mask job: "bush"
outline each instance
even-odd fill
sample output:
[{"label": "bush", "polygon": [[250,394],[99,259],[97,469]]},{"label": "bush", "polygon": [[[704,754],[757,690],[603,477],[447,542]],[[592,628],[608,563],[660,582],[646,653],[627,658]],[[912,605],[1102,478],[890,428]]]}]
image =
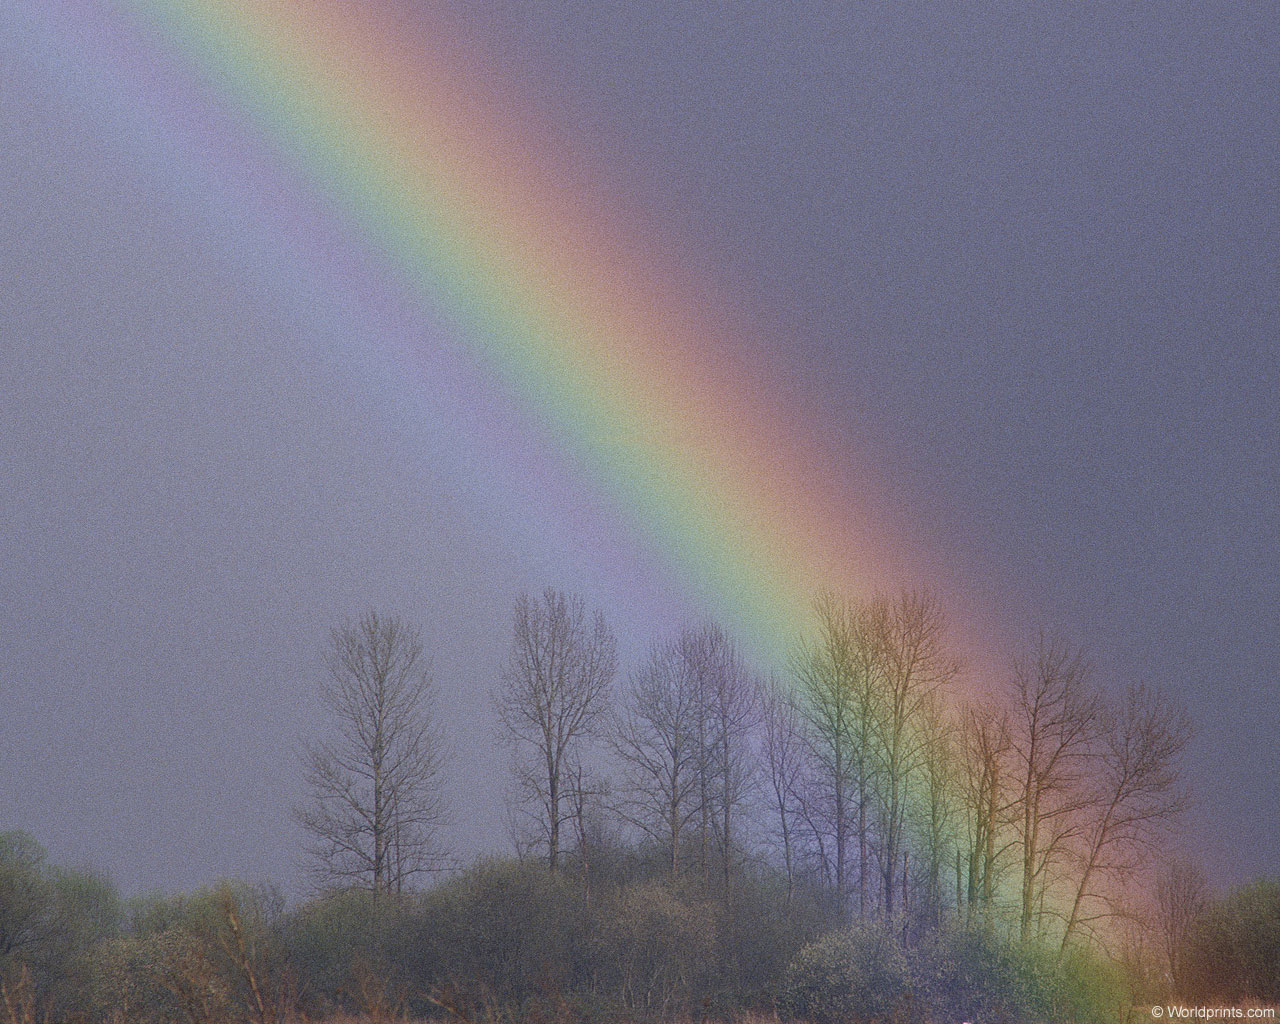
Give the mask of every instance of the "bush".
[{"label": "bush", "polygon": [[1224,1003],[1233,1003],[1251,1000],[1266,1003],[1280,1003],[1280,882],[1264,880],[1237,889],[1213,905],[1193,926],[1183,956],[1186,989],[1196,998]]},{"label": "bush", "polygon": [[667,1016],[675,1010],[688,1010],[695,987],[704,987],[714,966],[716,939],[713,915],[707,906],[681,899],[661,882],[644,882],[624,889],[604,914],[595,953],[598,961],[612,978],[618,1000],[632,1013]]},{"label": "bush", "polygon": [[483,862],[409,903],[390,943],[396,953],[395,966],[409,980],[415,1012],[437,1009],[422,998],[432,993],[445,993],[457,1009],[470,1013],[487,1013],[499,1005],[512,1009],[529,1000],[557,999],[581,986],[586,975],[586,943],[591,933],[582,892],[574,881],[541,865],[492,860]]},{"label": "bush", "polygon": [[914,953],[914,973],[921,988],[922,998],[939,1019],[980,1020],[987,1024],[1026,1024],[1046,1018],[1050,1010],[1050,1000],[1043,969],[1030,953],[999,939],[990,930],[958,928],[932,934]]},{"label": "bush", "polygon": [[749,1011],[773,1011],[789,965],[806,944],[838,927],[845,917],[837,905],[808,890],[797,888],[788,901],[785,879],[762,873],[745,874],[736,881],[730,902],[714,902],[719,950],[712,1010],[717,1017],[734,1019]]},{"label": "bush", "polygon": [[906,953],[887,929],[874,925],[862,925],[830,934],[804,947],[788,967],[779,1010],[792,1018],[803,1018],[815,1024],[866,1024],[908,1012],[913,999],[913,981],[910,963]]},{"label": "bush", "polygon": [[354,889],[329,894],[309,901],[290,916],[283,929],[283,944],[289,961],[305,981],[313,1012],[327,1013],[336,1010],[361,1011],[368,975],[377,974],[389,983],[403,987],[405,981],[393,938],[404,912],[400,903],[386,896],[376,897],[371,891]]},{"label": "bush", "polygon": [[293,1009],[292,980],[277,939],[280,899],[273,891],[225,881],[213,888],[173,898],[145,897],[132,902],[132,927],[127,935],[100,940],[82,957],[81,1005],[53,1019],[130,1021],[147,1024],[184,1020],[197,1024],[254,1018],[280,1019]]},{"label": "bush", "polygon": [[1117,1018],[1117,1007],[1128,1006],[1114,969],[1090,956],[1075,953],[1063,961],[1045,951],[1006,940],[986,929],[954,928],[935,932],[913,948],[904,948],[890,931],[875,925],[856,927],[831,934],[805,947],[790,964],[780,1010],[789,1016],[823,1024],[847,1024],[888,1021],[979,1021],[991,1024],[1108,1024]]}]

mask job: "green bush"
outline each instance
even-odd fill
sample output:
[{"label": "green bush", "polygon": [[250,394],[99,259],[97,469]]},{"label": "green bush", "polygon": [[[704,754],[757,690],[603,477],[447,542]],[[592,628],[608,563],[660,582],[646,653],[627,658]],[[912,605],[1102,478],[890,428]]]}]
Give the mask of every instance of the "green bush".
[{"label": "green bush", "polygon": [[1251,1000],[1266,1003],[1280,1003],[1280,881],[1262,880],[1237,889],[1213,905],[1193,926],[1183,956],[1185,983],[1188,993],[1198,999],[1229,1003]]},{"label": "green bush", "polygon": [[1044,969],[1029,952],[999,938],[989,930],[958,928],[933,933],[913,953],[913,972],[920,986],[922,999],[940,1019],[980,1020],[987,1024],[1028,1024],[1047,1018],[1052,1002]]},{"label": "green bush", "polygon": [[282,928],[281,940],[287,960],[304,982],[313,1013],[362,1010],[360,989],[370,975],[377,975],[398,988],[407,987],[394,940],[406,912],[402,902],[361,889],[334,892],[308,901],[291,914]]},{"label": "green bush", "polygon": [[695,990],[705,989],[714,969],[716,942],[714,915],[706,905],[680,897],[661,882],[644,882],[624,888],[615,898],[601,923],[594,953],[620,1003],[634,1014],[650,1017],[689,1009]]},{"label": "green bush", "polygon": [[789,966],[779,1008],[787,1016],[804,1019],[816,1024],[868,1024],[908,1012],[914,997],[911,965],[907,954],[887,929],[874,925],[862,925],[830,934],[804,947]]},{"label": "green bush", "polygon": [[823,1024],[856,1024],[885,1021],[980,1021],[984,1024],[1110,1024],[1127,1004],[1117,970],[1091,956],[1076,952],[1063,959],[1044,949],[1023,946],[984,929],[942,929],[910,948],[902,947],[895,935],[879,925],[864,925],[833,933],[803,948],[790,965],[779,1009],[788,1016]]}]

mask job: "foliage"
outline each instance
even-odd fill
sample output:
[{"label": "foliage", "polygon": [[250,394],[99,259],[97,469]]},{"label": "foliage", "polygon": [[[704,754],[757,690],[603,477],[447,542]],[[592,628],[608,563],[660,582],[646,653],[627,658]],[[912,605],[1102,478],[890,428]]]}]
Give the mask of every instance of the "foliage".
[{"label": "foliage", "polygon": [[482,862],[423,898],[412,921],[414,943],[419,951],[417,976],[424,981],[450,985],[475,997],[519,1001],[544,991],[572,989],[582,981],[589,928],[581,889],[574,882],[542,864],[491,860]]},{"label": "foliage", "polygon": [[929,1004],[940,1017],[982,1021],[994,1024],[1017,1024],[1043,1018],[1047,1009],[1046,993],[1042,991],[1034,964],[1021,949],[996,937],[990,930],[959,928],[937,933],[929,937],[916,954],[915,967]]},{"label": "foliage", "polygon": [[22,832],[0,833],[0,978],[12,987],[19,984],[45,1013],[62,1015],[81,1011],[91,1004],[91,953],[95,945],[117,934],[122,924],[122,906],[113,884],[100,874],[48,865],[44,849],[31,836]]},{"label": "foliage", "polygon": [[393,901],[364,889],[331,892],[301,905],[282,926],[281,941],[294,968],[306,981],[311,1011],[321,1014],[357,1009],[360,974],[369,970],[393,981],[399,978],[395,969],[392,937],[401,913],[401,901]]},{"label": "foliage", "polygon": [[887,929],[875,924],[849,928],[830,934],[803,948],[788,968],[780,1005],[781,1011],[793,1018],[802,1018],[815,1024],[861,1024],[886,1019],[905,1010],[913,998],[913,982],[910,963],[906,953]]},{"label": "foliage", "polygon": [[750,1010],[769,1010],[775,1008],[787,968],[803,946],[838,927],[845,918],[838,903],[826,893],[808,886],[794,886],[789,894],[784,875],[764,868],[743,873],[736,881],[730,900],[715,900],[703,905],[716,915],[717,948],[714,976],[708,982],[709,1009],[719,1017],[731,1019]]},{"label": "foliage", "polygon": [[0,832],[0,964],[8,965],[47,939],[51,929],[51,885],[45,865],[45,852],[33,838],[24,832]]},{"label": "foliage", "polygon": [[1280,881],[1262,880],[1235,890],[1213,905],[1193,923],[1182,958],[1185,987],[1203,997],[1226,1003],[1254,1000],[1266,1003],[1280,1003]]},{"label": "foliage", "polygon": [[780,1008],[785,1015],[819,1024],[892,1021],[973,1020],[991,1024],[1102,1024],[1116,1020],[1119,1007],[1127,1005],[1114,970],[1092,956],[1072,956],[1062,959],[985,929],[944,928],[932,933],[916,946],[904,946],[894,932],[879,923],[842,929],[804,947],[788,968]]},{"label": "foliage", "polygon": [[932,932],[912,953],[913,973],[920,988],[920,999],[938,1019],[979,1020],[996,1024],[1029,1024],[1040,1021],[1109,1022],[1117,1019],[1117,1008],[1129,1004],[1115,970],[1095,955],[1073,950],[1063,958],[1036,945],[1003,938],[988,928],[953,927]]},{"label": "foliage", "polygon": [[667,886],[655,880],[623,889],[601,931],[598,952],[603,963],[613,972],[619,1001],[632,1013],[668,1018],[673,1011],[687,1009],[706,974],[713,955],[715,940],[714,918],[695,904],[683,900]]}]

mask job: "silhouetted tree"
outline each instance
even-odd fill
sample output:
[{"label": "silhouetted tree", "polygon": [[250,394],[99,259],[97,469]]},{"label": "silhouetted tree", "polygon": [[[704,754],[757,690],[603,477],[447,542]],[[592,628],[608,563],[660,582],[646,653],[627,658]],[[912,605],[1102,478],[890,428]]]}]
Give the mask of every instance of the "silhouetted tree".
[{"label": "silhouetted tree", "polygon": [[1180,787],[1176,761],[1192,736],[1188,716],[1167,698],[1143,684],[1131,685],[1116,709],[1107,713],[1103,734],[1085,783],[1088,804],[1084,812],[1084,832],[1074,876],[1074,894],[1062,941],[1064,949],[1078,929],[1115,913],[1113,894],[1145,861],[1147,852],[1184,806],[1186,798]]},{"label": "silhouetted tree", "polygon": [[1024,940],[1030,938],[1053,867],[1067,855],[1069,844],[1083,833],[1082,811],[1090,801],[1084,786],[1094,742],[1099,732],[1101,707],[1082,656],[1061,640],[1039,634],[1030,653],[1015,663],[1012,733],[1016,778],[1017,821],[1021,851],[1020,932]]},{"label": "silhouetted tree", "polygon": [[561,856],[561,829],[573,816],[576,805],[569,786],[571,777],[580,796],[583,791],[582,748],[604,719],[617,666],[616,643],[600,612],[588,618],[582,598],[548,588],[538,600],[522,595],[515,607],[514,637],[494,702],[500,723],[513,748],[513,765],[521,804],[530,805],[546,842],[548,865],[555,871]]},{"label": "silhouetted tree", "polygon": [[335,735],[305,746],[306,780],[311,791],[311,803],[297,813],[310,838],[314,873],[321,883],[364,886],[379,894],[399,891],[417,875],[433,868],[439,855],[438,832],[445,816],[439,783],[444,759],[444,739],[434,723],[429,668],[418,632],[397,618],[372,613],[332,631],[327,652],[328,677],[320,687],[320,697],[336,718]]},{"label": "silhouetted tree", "polygon": [[624,770],[624,785],[616,811],[669,853],[670,874],[679,874],[683,840],[691,822],[702,812],[698,794],[701,780],[698,770],[703,753],[699,746],[699,720],[702,713],[697,677],[690,671],[679,641],[655,646],[639,671],[633,677],[611,732],[611,744]]},{"label": "silhouetted tree", "polygon": [[1197,863],[1181,856],[1174,856],[1161,865],[1156,880],[1156,919],[1160,941],[1173,991],[1180,995],[1189,995],[1184,961],[1193,928],[1210,906],[1209,886],[1203,871]]}]

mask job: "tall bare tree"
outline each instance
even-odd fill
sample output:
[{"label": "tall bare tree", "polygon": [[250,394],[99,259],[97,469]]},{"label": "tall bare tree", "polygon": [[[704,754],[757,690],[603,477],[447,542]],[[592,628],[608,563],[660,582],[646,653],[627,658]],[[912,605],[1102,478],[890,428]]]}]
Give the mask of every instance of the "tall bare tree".
[{"label": "tall bare tree", "polygon": [[1019,814],[1019,840],[1022,849],[1019,928],[1024,941],[1031,935],[1054,869],[1067,854],[1070,846],[1083,832],[1081,813],[1090,803],[1085,783],[1100,726],[1101,706],[1082,655],[1061,640],[1040,633],[1028,655],[1015,661],[1012,733],[1017,776],[1016,798]]},{"label": "tall bare tree", "polygon": [[724,636],[711,628],[700,630],[685,628],[675,642],[679,671],[684,674],[686,688],[693,694],[692,745],[692,769],[695,780],[697,815],[697,861],[704,883],[710,880],[711,854],[714,843],[716,748],[713,702],[725,652],[720,644]]},{"label": "tall bare tree", "polygon": [[[944,876],[954,853],[958,856],[959,810],[962,797],[959,764],[958,729],[939,699],[926,706],[920,730],[921,742],[919,801],[914,815],[909,818],[919,839],[924,908],[935,926],[940,926],[944,903]],[[955,895],[957,907],[962,897],[960,881],[956,881]]]},{"label": "tall bare tree", "polygon": [[1156,917],[1159,936],[1174,994],[1186,994],[1184,958],[1190,936],[1197,921],[1210,907],[1210,887],[1203,871],[1197,863],[1183,856],[1172,856],[1161,866],[1156,879]]},{"label": "tall bare tree", "polygon": [[522,595],[515,606],[514,633],[508,657],[494,700],[498,718],[513,748],[513,764],[521,803],[534,808],[533,814],[545,839],[549,866],[555,871],[561,860],[562,828],[575,814],[568,784],[570,774],[581,784],[583,746],[604,722],[617,665],[616,641],[600,612],[587,616],[583,599],[548,587],[538,599]]},{"label": "tall bare tree", "polygon": [[679,874],[684,840],[691,825],[701,814],[699,766],[704,755],[699,745],[699,720],[703,713],[696,679],[687,664],[679,641],[655,646],[642,667],[631,679],[629,690],[611,729],[611,744],[624,769],[624,789],[616,809],[620,816],[668,852],[671,875]]},{"label": "tall bare tree", "polygon": [[445,819],[440,780],[445,754],[444,738],[434,722],[429,668],[419,633],[400,619],[372,612],[331,631],[326,657],[328,673],[319,695],[336,719],[333,735],[304,745],[305,775],[312,801],[298,811],[299,820],[310,836],[314,875],[320,883],[363,886],[379,894],[399,891],[417,875],[434,867],[439,856],[439,833]]},{"label": "tall bare tree", "polygon": [[[886,915],[894,914],[900,864],[905,850],[908,796],[927,756],[928,746],[924,728],[926,716],[940,690],[954,678],[960,669],[945,645],[945,622],[938,598],[926,593],[906,593],[894,601],[875,601],[866,614],[877,667],[878,698],[873,707],[880,844],[879,857],[883,887],[883,908]],[[906,885],[906,867],[902,866],[901,885]]]},{"label": "tall bare tree", "polygon": [[697,698],[697,750],[698,796],[700,807],[700,865],[705,880],[709,880],[709,849],[714,846],[719,856],[721,874],[727,891],[731,881],[738,815],[754,775],[749,739],[759,716],[758,686],[733,642],[720,627],[708,623],[700,628],[684,630],[678,640],[685,670],[690,676]]},{"label": "tall bare tree", "polygon": [[967,708],[964,713],[961,728],[961,788],[966,825],[967,869],[965,873],[966,912],[972,921],[975,910],[980,910],[984,918],[990,917],[1003,855],[1012,843],[1002,834],[1011,805],[1014,782],[1011,768],[1012,742],[1008,713],[1003,710]]},{"label": "tall bare tree", "polygon": [[800,807],[818,845],[825,875],[833,880],[838,896],[847,897],[852,873],[851,853],[855,839],[858,845],[858,882],[861,911],[866,909],[870,841],[868,816],[873,792],[873,737],[878,704],[879,665],[866,611],[828,594],[815,601],[816,632],[800,644],[793,660],[797,704],[804,726],[809,764]]},{"label": "tall bare tree", "polygon": [[762,687],[761,708],[761,755],[764,771],[767,803],[777,822],[777,837],[781,844],[787,881],[787,900],[789,904],[794,891],[797,863],[797,831],[802,817],[798,807],[805,764],[806,739],[803,732],[803,723],[791,695],[784,692],[777,679],[771,679]]},{"label": "tall bare tree", "polygon": [[1166,697],[1142,683],[1129,687],[1118,707],[1105,716],[1105,731],[1088,775],[1084,831],[1076,865],[1074,893],[1063,936],[1064,949],[1080,928],[1087,928],[1100,918],[1114,917],[1114,892],[1136,871],[1161,834],[1184,807],[1187,799],[1180,787],[1177,760],[1191,737],[1189,717]]}]

